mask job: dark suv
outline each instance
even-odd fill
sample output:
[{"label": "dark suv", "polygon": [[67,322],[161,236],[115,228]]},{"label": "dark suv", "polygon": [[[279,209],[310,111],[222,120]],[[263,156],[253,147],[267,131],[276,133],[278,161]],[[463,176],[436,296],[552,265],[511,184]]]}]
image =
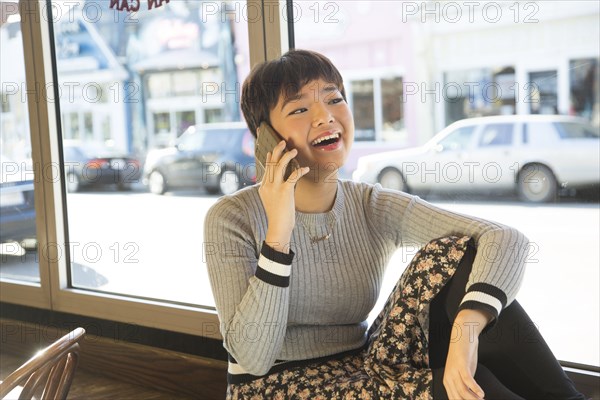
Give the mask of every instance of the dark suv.
[{"label": "dark suv", "polygon": [[0,243],[11,242],[17,242],[23,247],[36,247],[36,216],[34,204],[34,193],[33,170],[30,161],[15,162],[2,155],[1,160],[2,172],[0,182]]},{"label": "dark suv", "polygon": [[210,193],[231,194],[244,186],[254,184],[256,180],[256,173],[254,157],[254,138],[245,126],[236,124],[231,126],[207,126],[203,127],[191,126],[177,139],[174,145],[166,148],[150,150],[145,160],[143,178],[144,182],[152,193],[161,194],[174,189],[188,189],[203,188]]}]

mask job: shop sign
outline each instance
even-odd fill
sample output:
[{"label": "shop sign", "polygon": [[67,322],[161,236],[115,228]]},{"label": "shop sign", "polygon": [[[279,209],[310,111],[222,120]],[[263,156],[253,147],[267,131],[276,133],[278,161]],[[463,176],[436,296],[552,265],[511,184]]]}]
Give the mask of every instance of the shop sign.
[{"label": "shop sign", "polygon": [[[120,11],[135,12],[140,10],[141,4],[144,0],[111,0],[109,8],[114,9]],[[150,10],[160,7],[165,3],[169,3],[170,0],[147,0],[147,9]]]}]

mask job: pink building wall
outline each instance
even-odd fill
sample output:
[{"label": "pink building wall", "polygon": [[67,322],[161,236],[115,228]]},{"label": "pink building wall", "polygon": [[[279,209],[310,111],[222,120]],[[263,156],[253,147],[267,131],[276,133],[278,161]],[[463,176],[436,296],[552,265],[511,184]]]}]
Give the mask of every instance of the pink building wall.
[{"label": "pink building wall", "polygon": [[[413,30],[409,24],[402,22],[402,3],[393,1],[377,2],[349,1],[335,3],[338,9],[331,8],[331,2],[324,2],[318,11],[315,2],[295,2],[298,11],[302,6],[300,15],[296,13],[295,34],[296,48],[315,50],[329,57],[340,70],[347,82],[349,76],[371,77],[388,75],[401,76],[404,82],[417,82],[415,62],[415,41]],[[405,144],[388,143],[382,142],[356,143],[342,174],[348,176],[355,167],[357,158],[366,154],[419,144],[424,141],[419,136],[419,125],[416,111],[420,97],[410,96],[404,104],[404,120],[407,133],[407,140]],[[249,72],[248,35],[246,20],[235,24],[236,46],[241,61],[238,65],[238,73],[241,84]]]}]

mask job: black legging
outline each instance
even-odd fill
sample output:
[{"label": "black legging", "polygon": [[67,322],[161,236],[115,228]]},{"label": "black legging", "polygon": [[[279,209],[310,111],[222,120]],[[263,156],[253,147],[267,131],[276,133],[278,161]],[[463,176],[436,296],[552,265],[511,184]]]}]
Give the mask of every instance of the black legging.
[{"label": "black legging", "polygon": [[[558,399],[565,400],[586,399],[583,395],[576,390],[572,382],[564,372],[532,321],[517,301],[514,301],[502,311],[495,326],[481,334],[479,338],[478,364],[474,378],[484,391],[486,399],[534,399],[547,400]],[[435,400],[447,400],[448,396],[442,382],[451,334],[451,323],[454,319],[463,296],[476,252],[475,248],[470,242],[453,278],[432,301],[430,310],[429,355],[430,365],[433,371],[434,395]]]}]

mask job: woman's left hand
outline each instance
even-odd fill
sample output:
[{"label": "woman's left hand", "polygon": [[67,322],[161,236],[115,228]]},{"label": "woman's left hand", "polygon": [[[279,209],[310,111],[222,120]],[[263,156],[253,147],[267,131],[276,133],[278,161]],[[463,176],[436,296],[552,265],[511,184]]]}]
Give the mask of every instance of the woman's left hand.
[{"label": "woman's left hand", "polygon": [[483,399],[485,394],[481,387],[477,383],[474,378],[477,366],[478,341],[479,335],[490,319],[487,313],[476,310],[461,310],[457,316],[454,322],[444,374],[443,381],[449,399],[461,399],[476,400]]}]

